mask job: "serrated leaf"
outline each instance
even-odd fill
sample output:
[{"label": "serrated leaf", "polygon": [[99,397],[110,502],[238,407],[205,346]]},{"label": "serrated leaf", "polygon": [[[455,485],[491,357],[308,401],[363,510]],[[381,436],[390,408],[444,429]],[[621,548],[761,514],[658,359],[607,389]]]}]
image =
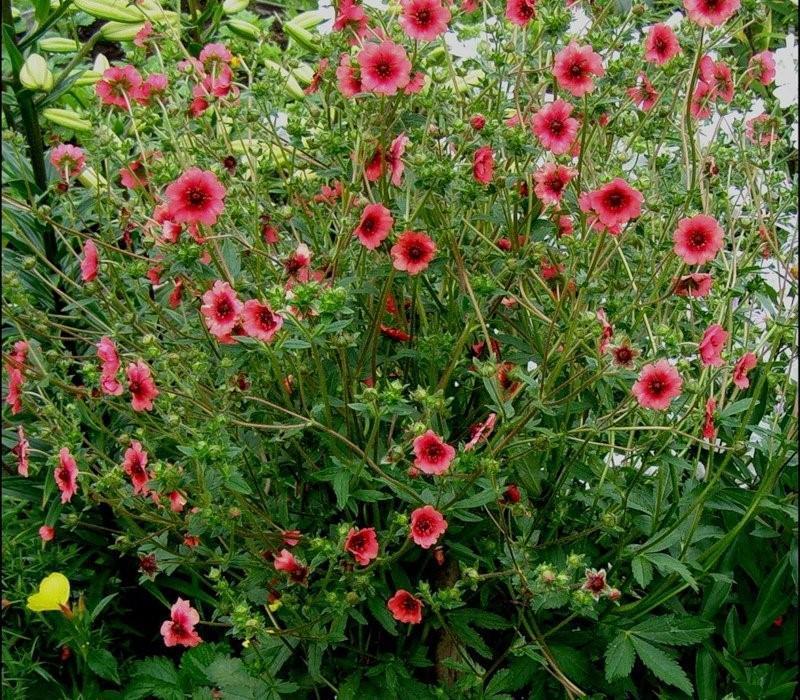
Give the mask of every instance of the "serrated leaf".
[{"label": "serrated leaf", "polygon": [[635,659],[635,654],[633,645],[628,635],[624,632],[613,639],[606,650],[605,657],[605,676],[607,681],[611,682],[616,679],[629,675],[633,667]]},{"label": "serrated leaf", "polygon": [[658,643],[673,646],[691,645],[696,644],[706,639],[715,629],[714,624],[702,619],[690,617],[675,618],[671,615],[650,618],[630,629],[630,633],[654,643]]},{"label": "serrated leaf", "polygon": [[460,609],[450,612],[447,616],[461,624],[470,624],[481,628],[495,630],[507,629],[513,626],[509,621],[497,614],[486,611],[475,609]]},{"label": "serrated leaf", "polygon": [[632,635],[631,640],[637,654],[643,663],[658,679],[667,684],[676,687],[689,695],[693,693],[693,687],[688,677],[679,664],[662,650],[638,637]]},{"label": "serrated leaf", "polygon": [[367,601],[367,605],[373,616],[385,630],[394,636],[398,635],[396,624],[394,619],[386,607],[382,599],[375,597],[369,597]]},{"label": "serrated leaf", "polygon": [[120,683],[118,672],[118,665],[116,660],[112,654],[107,650],[94,648],[89,651],[87,657],[87,663],[90,669],[98,676],[106,680],[110,680],[117,684]]},{"label": "serrated leaf", "polygon": [[126,688],[124,696],[125,700],[141,700],[154,697],[160,700],[184,700],[184,693],[180,685],[180,681],[177,671],[170,660],[162,657],[156,657],[135,663],[131,675],[131,679]]},{"label": "serrated leaf", "polygon": [[675,573],[685,580],[694,591],[698,590],[697,583],[686,565],[681,562],[670,555],[665,553],[648,553],[643,556],[654,565],[664,575]]},{"label": "serrated leaf", "polygon": [[653,568],[650,562],[640,556],[636,556],[631,560],[632,573],[635,579],[641,588],[646,588],[651,581],[653,576]]}]

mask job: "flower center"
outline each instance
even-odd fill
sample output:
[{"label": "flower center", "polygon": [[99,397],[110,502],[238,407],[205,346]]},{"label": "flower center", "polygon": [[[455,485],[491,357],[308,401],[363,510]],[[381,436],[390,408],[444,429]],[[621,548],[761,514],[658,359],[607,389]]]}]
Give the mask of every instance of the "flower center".
[{"label": "flower center", "polygon": [[268,309],[263,309],[259,311],[258,319],[261,325],[268,329],[272,329],[275,325],[272,313]]},{"label": "flower center", "polygon": [[431,22],[432,18],[430,10],[431,9],[425,8],[419,10],[414,14],[414,18],[417,24],[421,26],[427,26]]},{"label": "flower center", "polygon": [[562,133],[564,126],[562,121],[558,119],[555,119],[550,122],[549,128],[552,133],[558,135]]},{"label": "flower center", "polygon": [[393,67],[389,61],[385,61],[378,63],[375,67],[375,71],[381,78],[385,79],[392,75],[393,71]]},{"label": "flower center", "polygon": [[431,530],[431,524],[429,520],[425,519],[422,519],[417,522],[415,529],[419,534],[428,534]]},{"label": "flower center", "polygon": [[706,236],[704,232],[698,230],[691,233],[689,237],[690,244],[694,249],[699,250],[704,248],[706,244]]},{"label": "flower center", "polygon": [[195,188],[190,188],[187,192],[187,198],[193,206],[201,206],[208,198],[207,194],[202,190]]},{"label": "flower center", "polygon": [[[413,260],[420,260],[423,256],[423,251],[421,247],[415,244],[411,246],[407,249],[407,256]],[[433,447],[429,449],[438,449],[438,447]]]},{"label": "flower center", "polygon": [[548,180],[547,184],[550,189],[557,193],[561,192],[564,186],[564,182],[557,178],[553,178]]},{"label": "flower center", "polygon": [[606,202],[609,207],[613,209],[620,209],[624,202],[624,197],[621,193],[617,192],[613,192],[608,194],[606,198]]},{"label": "flower center", "polygon": [[649,388],[652,393],[658,395],[662,393],[665,389],[665,385],[664,381],[660,378],[655,378],[650,380],[649,384]]},{"label": "flower center", "polygon": [[584,76],[585,72],[584,66],[582,62],[575,62],[570,66],[569,70],[569,74],[574,78],[580,78]]},{"label": "flower center", "polygon": [[216,310],[218,315],[223,318],[229,316],[232,311],[231,305],[227,299],[222,299],[217,302]]}]

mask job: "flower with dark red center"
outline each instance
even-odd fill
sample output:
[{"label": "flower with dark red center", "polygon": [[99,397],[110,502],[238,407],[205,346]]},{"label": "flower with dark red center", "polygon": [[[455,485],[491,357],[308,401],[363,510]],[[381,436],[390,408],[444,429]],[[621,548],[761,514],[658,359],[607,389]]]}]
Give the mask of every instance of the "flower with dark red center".
[{"label": "flower with dark red center", "polygon": [[411,517],[411,537],[415,543],[424,549],[428,549],[437,542],[446,530],[448,525],[442,514],[429,505],[413,510]]},{"label": "flower with dark red center", "polygon": [[354,230],[354,234],[367,249],[373,250],[379,246],[389,235],[394,221],[388,209],[381,204],[368,204],[363,211],[358,227]]},{"label": "flower with dark red center", "polygon": [[600,55],[593,51],[591,46],[579,46],[576,42],[572,41],[556,55],[554,64],[553,73],[559,86],[574,96],[579,97],[594,90],[593,76],[602,77],[605,72]]},{"label": "flower with dark red center", "polygon": [[56,484],[61,492],[61,503],[68,503],[77,491],[77,486],[78,468],[75,460],[68,448],[64,447],[59,451],[59,464],[55,469],[54,476]]},{"label": "flower with dark red center", "polygon": [[359,53],[357,59],[361,69],[361,81],[363,89],[369,91],[390,96],[395,95],[398,89],[405,87],[410,79],[411,64],[403,47],[387,40],[379,44],[368,42]]},{"label": "flower with dark red center", "polygon": [[682,378],[675,368],[666,360],[661,360],[655,363],[647,365],[642,369],[638,379],[632,388],[632,392],[642,407],[663,410],[668,408],[673,399],[680,395],[682,387]]},{"label": "flower with dark red center", "polygon": [[367,566],[371,560],[377,558],[379,550],[379,546],[375,530],[374,528],[368,528],[356,529],[354,528],[349,531],[344,547],[346,551],[353,555],[357,563],[363,566]]},{"label": "flower with dark red center", "polygon": [[703,81],[698,81],[690,103],[690,113],[693,118],[698,119],[705,119],[711,116],[711,108],[716,95],[713,86]]},{"label": "flower with dark red center", "polygon": [[167,187],[165,192],[168,203],[170,218],[177,223],[190,223],[211,226],[215,224],[219,215],[224,209],[224,198],[226,194],[226,190],[213,173],[192,167]]},{"label": "flower with dark red center", "polygon": [[644,73],[640,73],[638,79],[639,83],[636,87],[628,88],[627,94],[636,106],[645,112],[649,111],[656,103],[661,95],[655,89],[652,84]]},{"label": "flower with dark red center", "polygon": [[227,282],[217,280],[209,291],[204,293],[202,297],[203,304],[200,308],[200,312],[204,316],[206,324],[210,333],[218,338],[230,334],[239,319],[243,306],[235,292]]},{"label": "flower with dark red center", "polygon": [[288,549],[282,549],[278,556],[275,557],[273,563],[276,570],[285,572],[293,582],[305,584],[308,574],[308,568],[300,563]]},{"label": "flower with dark red center", "polygon": [[698,348],[703,366],[721,366],[723,361],[720,355],[729,335],[719,324],[713,324],[706,329]]},{"label": "flower with dark red center", "polygon": [[506,18],[511,22],[521,27],[524,27],[536,17],[535,8],[537,0],[507,0],[505,14]]},{"label": "flower with dark red center", "polygon": [[544,148],[557,155],[563,154],[569,151],[578,131],[579,125],[578,121],[570,116],[573,109],[572,105],[558,98],[552,103],[545,106],[534,115],[532,121],[532,131]]},{"label": "flower with dark red center", "polygon": [[447,31],[447,26],[451,16],[450,11],[437,0],[401,0],[402,13],[398,22],[408,37],[413,39],[425,41],[432,41]]},{"label": "flower with dark red center", "polygon": [[132,408],[136,411],[149,411],[153,409],[153,402],[160,393],[156,387],[154,380],[152,379],[150,369],[140,360],[135,363],[129,364],[126,374],[128,381],[128,388],[131,394],[131,400]]},{"label": "flower with dark red center", "polygon": [[703,430],[703,438],[709,441],[714,441],[717,435],[717,431],[714,422],[714,412],[716,408],[716,402],[714,398],[709,398],[706,403],[705,410],[705,416]]},{"label": "flower with dark red center", "polygon": [[431,429],[413,440],[413,448],[415,455],[414,467],[426,474],[433,475],[440,475],[447,471],[455,456],[455,449],[444,441]]},{"label": "flower with dark red center", "polygon": [[381,146],[377,145],[373,154],[366,162],[364,165],[364,169],[365,175],[368,181],[373,182],[378,180],[384,175],[385,162],[383,152]]},{"label": "flower with dark red center", "polygon": [[725,103],[730,103],[734,96],[734,84],[730,67],[725,63],[721,61],[716,61],[710,56],[706,55],[701,60],[699,66],[699,79],[710,87],[715,98],[722,99]]},{"label": "flower with dark red center", "polygon": [[176,603],[172,606],[170,620],[165,621],[161,627],[160,632],[164,639],[165,646],[170,647],[178,645],[189,647],[197,646],[202,640],[194,628],[200,621],[199,613],[191,606],[189,602],[178,598]]},{"label": "flower with dark red center", "polygon": [[479,184],[487,185],[491,183],[493,175],[494,159],[494,155],[491,146],[483,146],[474,152],[473,163],[473,177]]},{"label": "flower with dark red center", "polygon": [[758,358],[753,352],[746,352],[736,363],[733,372],[733,381],[735,386],[742,390],[746,389],[750,386],[750,382],[747,376],[749,372],[757,366]]},{"label": "flower with dark red center", "polygon": [[644,198],[640,192],[632,187],[624,180],[620,178],[616,178],[599,189],[588,193],[588,204],[601,223],[607,227],[620,226],[641,215],[641,208]]},{"label": "flower with dark red center", "polygon": [[724,232],[715,219],[707,215],[702,215],[681,219],[673,235],[675,254],[681,257],[687,265],[699,265],[712,261],[721,248],[723,243]]},{"label": "flower with dark red center", "polygon": [[697,24],[703,27],[718,26],[724,23],[737,12],[740,7],[740,0],[684,0],[684,5],[687,11],[688,17]]},{"label": "flower with dark red center", "polygon": [[142,449],[141,443],[136,440],[132,440],[130,449],[127,449],[124,455],[122,467],[124,471],[130,478],[134,488],[134,494],[145,494],[148,492],[147,485],[151,477],[147,469],[148,457],[148,453]]},{"label": "flower with dark red center", "polygon": [[387,607],[397,621],[412,624],[419,624],[422,619],[422,601],[417,598],[407,591],[400,589],[387,601]]},{"label": "flower with dark red center", "polygon": [[124,109],[128,108],[142,82],[141,76],[133,66],[127,65],[120,67],[111,67],[105,70],[101,79],[95,84],[95,89],[103,104],[111,105]]},{"label": "flower with dark red center", "polygon": [[600,596],[606,593],[609,589],[606,579],[606,573],[604,569],[599,570],[591,569],[585,569],[585,581],[581,588],[591,594],[594,600],[599,600]]},{"label": "flower with dark red center", "polygon": [[478,131],[482,130],[485,126],[486,122],[486,118],[481,114],[474,114],[470,119],[470,125],[474,130]]},{"label": "flower with dark red center", "polygon": [[139,558],[139,570],[150,579],[153,579],[159,570],[156,555],[151,553],[152,554],[141,555]]},{"label": "flower with dark red center", "polygon": [[687,296],[695,298],[701,298],[708,295],[711,289],[713,282],[712,275],[707,273],[692,273],[673,280],[673,293],[679,296]]},{"label": "flower with dark red center", "polygon": [[572,179],[577,174],[574,169],[552,163],[550,163],[534,173],[533,177],[536,184],[534,190],[537,197],[545,204],[549,204],[556,205],[560,203],[567,186]]},{"label": "flower with dark red center", "polygon": [[425,232],[405,231],[398,237],[397,242],[390,250],[394,268],[401,271],[405,271],[410,275],[415,275],[426,269],[431,261],[435,256],[437,248],[432,240]]},{"label": "flower with dark red center", "polygon": [[283,318],[272,310],[268,304],[262,303],[256,300],[248,300],[244,305],[242,313],[242,317],[243,327],[248,336],[262,340],[266,342],[270,342],[283,325]]},{"label": "flower with dark red center", "polygon": [[656,24],[651,27],[645,40],[645,59],[649,62],[661,65],[666,63],[676,56],[681,53],[681,48],[674,32],[667,24]]},{"label": "flower with dark red center", "polygon": [[627,342],[624,342],[618,346],[610,348],[614,363],[618,366],[629,368],[633,366],[633,362],[638,355],[638,351],[631,347]]}]

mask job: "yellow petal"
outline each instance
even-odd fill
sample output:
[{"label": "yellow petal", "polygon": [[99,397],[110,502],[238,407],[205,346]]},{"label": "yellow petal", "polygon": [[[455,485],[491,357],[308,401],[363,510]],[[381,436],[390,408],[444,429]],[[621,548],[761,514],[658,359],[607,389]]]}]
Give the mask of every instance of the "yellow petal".
[{"label": "yellow petal", "polygon": [[60,610],[61,606],[66,604],[69,599],[70,587],[68,579],[62,574],[57,572],[51,574],[41,581],[38,592],[30,596],[27,602],[27,606],[30,610],[38,612],[56,610]]}]

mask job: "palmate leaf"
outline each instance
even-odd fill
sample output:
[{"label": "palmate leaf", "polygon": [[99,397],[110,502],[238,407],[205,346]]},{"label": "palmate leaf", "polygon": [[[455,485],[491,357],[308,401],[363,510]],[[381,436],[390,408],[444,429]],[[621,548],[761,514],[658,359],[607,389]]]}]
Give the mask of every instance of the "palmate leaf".
[{"label": "palmate leaf", "polygon": [[667,615],[649,619],[630,629],[631,633],[650,642],[663,644],[671,646],[679,646],[696,644],[706,639],[714,631],[715,626],[706,620],[690,617],[683,617],[677,618],[672,615]]},{"label": "palmate leaf", "polygon": [[156,698],[160,700],[183,700],[185,695],[181,685],[179,676],[173,664],[169,659],[162,657],[154,657],[136,663],[131,673],[131,680],[125,689],[124,696],[125,700],[141,700],[145,698]]},{"label": "palmate leaf", "polygon": [[631,636],[631,641],[636,652],[642,662],[657,678],[667,684],[675,687],[690,695],[694,692],[692,685],[687,675],[678,663],[663,650],[635,636]]},{"label": "palmate leaf", "polygon": [[633,645],[629,636],[626,632],[622,632],[612,640],[607,649],[605,655],[605,677],[608,682],[621,678],[630,674],[634,664],[635,658],[635,653]]}]

